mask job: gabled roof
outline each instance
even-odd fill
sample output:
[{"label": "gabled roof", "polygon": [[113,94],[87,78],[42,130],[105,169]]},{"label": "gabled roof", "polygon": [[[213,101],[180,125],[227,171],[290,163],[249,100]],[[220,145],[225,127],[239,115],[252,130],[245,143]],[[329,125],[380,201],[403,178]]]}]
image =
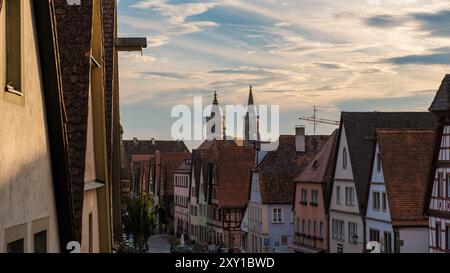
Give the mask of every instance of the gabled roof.
[{"label": "gabled roof", "polygon": [[223,208],[238,207],[244,207],[247,201],[248,197],[250,179],[250,172],[254,165],[254,149],[249,147],[241,146],[236,145],[236,142],[232,140],[205,140],[198,148],[193,150],[192,157],[192,164],[194,167],[194,176],[196,184],[196,193],[198,198],[200,187],[200,177],[204,181],[203,189],[207,199],[210,188],[210,184],[213,175],[218,186],[218,194],[217,199],[219,206]]},{"label": "gabled roof", "polygon": [[369,189],[369,185],[372,155],[375,145],[376,128],[387,128],[391,129],[408,128],[433,129],[435,122],[432,114],[428,112],[342,112],[341,117],[341,126],[340,131],[344,125],[347,140],[357,196],[361,213],[365,213],[365,209],[367,201],[367,196]]},{"label": "gabled roof", "polygon": [[[326,184],[331,183],[332,179],[333,166],[334,160],[336,153],[337,141],[339,130],[335,130],[320,150],[310,162],[304,171],[299,174],[293,181],[296,182],[319,183],[324,183]],[[328,208],[329,198],[331,194],[331,187],[323,187],[323,194],[325,203],[325,207]]]},{"label": "gabled roof", "polygon": [[432,157],[434,130],[405,129],[377,129],[377,136],[384,180],[391,217],[393,225],[426,225],[428,221],[424,218],[423,211],[428,175]]},{"label": "gabled roof", "polygon": [[316,154],[322,147],[330,136],[305,136],[305,142],[306,152],[296,152],[295,135],[281,135],[279,139],[279,144],[277,150],[269,152],[265,158],[257,168],[259,172],[260,192],[263,204],[292,204],[294,199],[295,184],[292,182],[293,178],[305,169]]},{"label": "gabled roof", "polygon": [[82,218],[84,187],[85,159],[87,139],[88,109],[88,103],[90,86],[92,25],[93,11],[92,1],[82,1],[80,5],[75,5],[69,6],[66,1],[59,1],[52,1],[55,10],[57,35],[57,41],[59,52],[59,63],[61,71],[61,78],[64,108],[66,116],[65,125],[66,126],[70,183],[69,181],[69,187],[72,199],[72,205],[74,221],[74,229],[77,240],[81,240]]},{"label": "gabled roof", "polygon": [[174,177],[173,173],[185,160],[190,154],[189,152],[171,152],[167,153],[159,153],[160,159],[160,168],[161,174],[160,178],[161,180],[165,179],[165,183],[164,192],[169,195],[173,195],[174,191],[174,182],[173,184]]},{"label": "gabled roof", "polygon": [[[116,36],[116,0],[102,0],[102,19],[103,41],[104,64],[105,82],[104,88],[105,96],[105,126],[107,138],[106,137],[107,151],[107,158],[108,166],[112,166],[112,161],[113,123],[113,87],[115,58],[114,53],[114,43]],[[112,171],[110,167],[108,170],[110,176]]]},{"label": "gabled roof", "polygon": [[446,74],[442,82],[438,91],[436,94],[434,99],[430,107],[429,106],[429,111],[434,112],[445,111],[449,111],[450,109],[450,74]]},{"label": "gabled roof", "polygon": [[154,155],[157,150],[162,153],[183,152],[190,152],[183,141],[171,140],[139,140],[136,139],[132,140],[122,140],[122,170],[121,177],[129,177],[131,157],[133,155]]},{"label": "gabled roof", "polygon": [[187,159],[183,161],[174,171],[174,173],[190,173],[192,168],[191,164],[188,164],[186,161]]}]

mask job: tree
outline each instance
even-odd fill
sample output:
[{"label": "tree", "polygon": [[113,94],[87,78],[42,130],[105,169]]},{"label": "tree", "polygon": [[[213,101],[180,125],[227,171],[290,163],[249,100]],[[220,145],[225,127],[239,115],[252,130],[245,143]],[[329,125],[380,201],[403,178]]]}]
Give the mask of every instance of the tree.
[{"label": "tree", "polygon": [[140,249],[144,249],[146,245],[147,240],[153,233],[154,229],[156,225],[156,212],[153,205],[153,201],[150,197],[146,196],[139,196],[137,197],[127,198],[125,201],[126,205],[126,209],[123,217],[123,221],[124,229],[127,234],[132,234],[134,239],[133,243],[136,248]]}]

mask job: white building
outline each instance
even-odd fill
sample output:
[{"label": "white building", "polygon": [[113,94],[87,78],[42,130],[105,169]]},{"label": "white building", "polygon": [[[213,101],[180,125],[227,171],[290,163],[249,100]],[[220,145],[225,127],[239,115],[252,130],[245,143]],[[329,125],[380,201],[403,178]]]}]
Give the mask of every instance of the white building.
[{"label": "white building", "polygon": [[415,253],[428,252],[427,223],[422,211],[429,165],[431,159],[433,138],[434,134],[432,130],[406,129],[377,129],[377,143],[372,158],[372,170],[368,203],[366,217],[366,238],[370,241],[376,241],[380,243],[382,253]]},{"label": "white building", "polygon": [[364,252],[367,240],[365,236],[365,221],[366,207],[371,176],[371,157],[375,148],[375,128],[433,128],[433,118],[429,113],[409,112],[342,112],[340,127],[340,134],[338,142],[338,153],[336,159],[332,193],[329,212],[330,216],[329,222],[330,242],[330,252]]}]

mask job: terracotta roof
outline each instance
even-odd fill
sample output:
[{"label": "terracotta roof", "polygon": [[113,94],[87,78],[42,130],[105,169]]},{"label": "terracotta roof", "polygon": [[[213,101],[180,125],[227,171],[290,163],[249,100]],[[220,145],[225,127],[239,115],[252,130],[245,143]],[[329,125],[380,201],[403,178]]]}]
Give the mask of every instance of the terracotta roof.
[{"label": "terracotta roof", "polygon": [[208,183],[212,175],[216,175],[216,180],[218,184],[218,195],[217,199],[219,207],[244,207],[248,199],[250,178],[250,172],[254,165],[254,149],[249,147],[239,146],[232,140],[207,140],[200,145],[199,148],[193,150],[192,159],[192,163],[194,167],[194,176],[196,184],[196,193],[198,198],[200,187],[200,177],[202,177],[204,182],[204,192],[208,193],[209,187]]},{"label": "terracotta roof", "polygon": [[178,152],[190,152],[183,141],[165,140],[122,140],[122,150],[121,161],[122,159],[121,168],[121,177],[125,178],[130,176],[130,167],[131,157],[133,154],[138,155],[153,155],[156,151],[160,151],[161,153]]},{"label": "terracotta roof", "polygon": [[68,6],[67,1],[59,0],[54,0],[55,9],[60,66],[61,70],[61,78],[66,117],[66,127],[68,139],[68,153],[70,184],[69,186],[72,196],[74,219],[74,228],[77,240],[81,240],[81,233],[84,187],[85,156],[87,137],[88,109],[88,101],[90,85],[92,21],[92,1],[82,1],[79,6]]},{"label": "terracotta roof", "polygon": [[110,177],[112,170],[112,141],[113,136],[112,132],[113,100],[113,91],[114,69],[114,42],[116,35],[116,0],[102,0],[102,17],[103,39],[103,43],[105,82],[104,90],[105,92],[105,112],[106,134],[107,154],[108,170]]},{"label": "terracotta roof", "polygon": [[428,174],[432,157],[434,130],[404,129],[399,130],[393,129],[377,129],[377,137],[379,145],[381,162],[386,189],[391,218],[394,225],[406,225],[411,224],[413,225],[422,224],[426,226],[427,222],[423,215],[423,210]]},{"label": "terracotta roof", "polygon": [[[332,182],[333,165],[335,156],[336,155],[337,141],[339,130],[335,130],[320,150],[310,162],[304,171],[299,174],[293,181],[296,182],[321,183],[324,183],[328,185]],[[329,200],[331,195],[331,191],[332,187],[328,186],[323,187],[323,193],[325,204],[325,208],[328,208]]]},{"label": "terracotta roof", "polygon": [[163,190],[165,194],[173,195],[174,191],[174,172],[185,160],[190,154],[189,152],[177,152],[173,153],[160,153],[160,162],[161,179],[160,183],[165,182]]},{"label": "terracotta roof", "polygon": [[298,174],[304,170],[329,137],[320,135],[312,136],[305,136],[305,142],[306,152],[296,153],[295,135],[281,135],[279,139],[279,144],[277,150],[269,152],[265,158],[257,168],[259,172],[260,190],[262,203],[271,204],[288,204],[293,203],[294,199],[295,185],[292,181]]},{"label": "terracotta roof", "polygon": [[[191,164],[188,164],[185,159],[174,171],[176,173],[187,173],[191,171]],[[190,161],[190,157],[188,157],[189,159]]]},{"label": "terracotta roof", "polygon": [[232,147],[223,146],[218,148],[216,158],[218,159],[214,165],[216,173],[216,179],[218,186],[218,195],[217,199],[219,207],[223,208],[228,207],[234,208],[239,207],[244,207],[248,200],[250,180],[250,175],[251,171],[254,166],[254,149],[249,147],[240,146]]},{"label": "terracotta roof", "polygon": [[357,196],[361,213],[365,214],[369,185],[371,165],[372,155],[374,149],[375,143],[374,139],[376,134],[376,128],[387,128],[391,129],[406,128],[433,129],[435,122],[432,114],[428,112],[342,112],[341,117],[341,126],[344,124],[354,178]]},{"label": "terracotta roof", "polygon": [[450,74],[446,74],[441,84],[439,89],[436,94],[434,99],[430,107],[429,106],[429,111],[435,112],[440,111],[446,111],[450,110]]}]

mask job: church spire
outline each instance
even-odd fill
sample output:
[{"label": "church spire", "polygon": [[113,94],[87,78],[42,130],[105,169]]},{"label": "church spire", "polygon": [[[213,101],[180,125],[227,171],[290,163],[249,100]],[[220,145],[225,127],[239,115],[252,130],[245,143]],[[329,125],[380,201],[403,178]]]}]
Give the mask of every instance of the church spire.
[{"label": "church spire", "polygon": [[214,91],[214,97],[212,105],[213,104],[214,105],[218,105],[217,93],[218,92]]},{"label": "church spire", "polygon": [[254,102],[252,90],[252,86],[250,84],[249,94],[248,101],[248,105],[254,105]]}]

